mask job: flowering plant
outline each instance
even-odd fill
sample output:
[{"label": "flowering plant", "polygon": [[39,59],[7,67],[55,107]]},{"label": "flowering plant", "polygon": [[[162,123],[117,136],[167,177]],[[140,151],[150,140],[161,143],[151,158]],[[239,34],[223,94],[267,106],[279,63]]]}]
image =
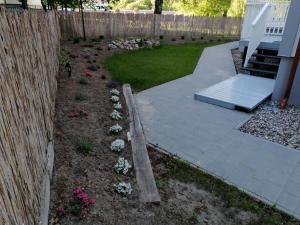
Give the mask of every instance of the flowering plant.
[{"label": "flowering plant", "polygon": [[90,207],[95,204],[95,200],[89,197],[87,193],[85,192],[83,188],[78,188],[80,187],[73,189],[73,196],[69,199],[68,204],[68,206],[64,208],[62,207],[57,208],[57,211],[58,215],[62,216],[68,213],[72,214],[76,216],[79,216],[80,219],[85,219],[88,215],[90,212]]},{"label": "flowering plant", "polygon": [[124,140],[120,139],[117,139],[111,143],[111,150],[114,151],[119,152],[123,149],[125,148],[125,144]]}]

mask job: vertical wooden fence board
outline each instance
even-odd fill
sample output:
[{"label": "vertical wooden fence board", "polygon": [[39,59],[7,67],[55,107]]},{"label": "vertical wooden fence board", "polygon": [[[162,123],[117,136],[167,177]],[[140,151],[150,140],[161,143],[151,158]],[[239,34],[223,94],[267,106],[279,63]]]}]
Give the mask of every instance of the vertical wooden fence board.
[{"label": "vertical wooden fence board", "polygon": [[[157,15],[145,13],[115,13],[93,12],[84,12],[86,23],[86,34],[88,38],[95,38],[101,35],[107,36],[111,38],[147,37],[157,37],[161,35],[168,37],[168,38],[184,36],[189,37],[199,38],[203,36],[223,36],[229,38],[238,38],[240,35],[242,22],[241,18],[217,17],[206,17],[177,15],[169,14]],[[81,16],[79,12],[72,12],[67,14],[63,13],[60,14],[60,22],[62,37],[64,39],[76,38],[82,36],[82,31]]]},{"label": "vertical wooden fence board", "polygon": [[27,225],[38,224],[42,179],[47,169],[47,147],[49,139],[52,139],[53,133],[54,105],[56,89],[56,75],[58,71],[58,60],[60,33],[59,18],[55,12],[47,12],[10,10],[0,9],[0,124],[0,224],[10,225],[21,224]]}]

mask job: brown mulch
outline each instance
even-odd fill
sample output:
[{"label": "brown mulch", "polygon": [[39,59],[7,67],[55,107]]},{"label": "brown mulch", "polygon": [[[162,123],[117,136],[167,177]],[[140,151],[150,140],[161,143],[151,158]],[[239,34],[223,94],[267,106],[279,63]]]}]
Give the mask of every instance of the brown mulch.
[{"label": "brown mulch", "polygon": [[[55,162],[53,176],[51,184],[51,196],[49,225],[77,225],[81,224],[90,225],[186,225],[198,224],[225,225],[247,224],[253,218],[252,214],[239,210],[227,208],[225,203],[219,198],[204,190],[196,188],[193,184],[186,184],[173,179],[164,180],[168,170],[166,163],[170,158],[152,149],[150,151],[150,156],[157,184],[162,200],[161,205],[140,204],[138,197],[138,190],[135,178],[135,173],[132,169],[128,175],[118,175],[112,170],[119,156],[124,157],[132,164],[130,143],[126,142],[126,147],[120,154],[110,151],[110,143],[117,138],[127,139],[126,133],[129,129],[129,124],[127,118],[126,105],[122,95],[121,98],[123,119],[117,122],[124,128],[120,135],[111,135],[108,128],[117,123],[110,118],[110,114],[113,110],[113,106],[110,100],[110,89],[108,85],[111,81],[111,75],[100,65],[104,58],[111,55],[112,51],[107,50],[107,43],[77,44],[66,42],[61,46],[70,53],[73,74],[69,79],[66,70],[62,67],[58,76],[58,91],[56,101],[56,108],[54,138],[55,148]],[[56,211],[58,207],[66,206],[74,188],[83,187],[86,191],[96,202],[92,208],[90,214],[84,221],[73,215],[58,216]],[[126,197],[117,194],[113,189],[113,184],[121,181],[130,182],[134,190],[132,194]],[[78,142],[81,137],[89,138],[93,143],[93,150],[86,156],[78,150]],[[89,84],[83,86],[78,82],[93,60],[101,68],[96,71],[89,71],[93,75],[89,78]],[[88,112],[88,117],[69,118],[67,114],[81,108]],[[75,96],[79,91],[87,95],[87,101],[75,101]],[[121,86],[117,87],[121,92]]]}]

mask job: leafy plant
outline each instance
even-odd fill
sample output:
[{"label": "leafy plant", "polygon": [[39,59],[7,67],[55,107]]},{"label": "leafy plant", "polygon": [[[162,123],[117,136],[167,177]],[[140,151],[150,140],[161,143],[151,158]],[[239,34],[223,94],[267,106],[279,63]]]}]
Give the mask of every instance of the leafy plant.
[{"label": "leafy plant", "polygon": [[80,43],[80,39],[81,38],[77,37],[73,39],[73,43],[76,44],[76,43]]},{"label": "leafy plant", "polygon": [[79,84],[83,85],[87,85],[89,83],[87,78],[83,77],[81,79],[80,77]]},{"label": "leafy plant", "polygon": [[111,143],[111,150],[116,152],[120,152],[121,150],[125,148],[125,144],[124,140],[120,139],[117,139]]},{"label": "leafy plant", "polygon": [[111,114],[111,118],[114,120],[118,120],[122,119],[122,117],[120,113],[118,111],[114,110]]},{"label": "leafy plant", "polygon": [[57,212],[59,216],[62,216],[66,214],[67,213],[77,216],[79,216],[80,219],[85,219],[88,215],[90,212],[90,207],[95,204],[95,200],[89,197],[87,193],[85,192],[83,188],[75,188],[73,191],[73,196],[69,199],[68,204],[66,207],[61,207],[57,208]]},{"label": "leafy plant", "polygon": [[131,167],[131,166],[127,160],[122,157],[119,157],[118,161],[117,162],[114,166],[114,171],[118,174],[124,174],[124,175],[128,172]]},{"label": "leafy plant", "polygon": [[84,93],[78,92],[80,93],[76,93],[75,98],[75,100],[82,101],[86,100],[87,98],[87,97]]},{"label": "leafy plant", "polygon": [[78,146],[79,151],[86,155],[92,150],[93,145],[91,141],[87,138],[80,138],[79,143],[79,148]]},{"label": "leafy plant", "polygon": [[122,195],[126,195],[131,194],[133,190],[130,183],[121,182],[117,184],[115,184],[113,185],[115,189],[116,192]]},{"label": "leafy plant", "polygon": [[115,133],[116,134],[122,131],[123,128],[121,128],[123,127],[118,124],[111,126],[109,130],[111,133]]}]

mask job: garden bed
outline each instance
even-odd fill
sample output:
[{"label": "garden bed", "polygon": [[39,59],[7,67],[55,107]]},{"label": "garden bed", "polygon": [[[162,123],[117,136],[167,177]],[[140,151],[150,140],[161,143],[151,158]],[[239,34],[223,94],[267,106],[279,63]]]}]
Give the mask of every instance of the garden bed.
[{"label": "garden bed", "polygon": [[[111,75],[101,64],[106,57],[117,51],[125,51],[120,49],[108,50],[108,43],[103,42],[78,44],[67,42],[62,44],[66,54],[70,56],[72,68],[72,77],[68,79],[68,72],[62,66],[58,78],[58,90],[56,102],[55,133],[54,137],[55,149],[55,163],[51,188],[50,225],[77,225],[81,224],[92,225],[182,225],[205,224],[215,225],[278,224],[300,224],[287,216],[269,207],[254,200],[245,194],[219,180],[207,175],[183,162],[162,153],[152,148],[148,148],[156,182],[161,198],[161,204],[143,204],[139,201],[135,174],[132,168],[126,175],[117,174],[113,169],[120,155],[132,164],[131,147],[129,142],[125,141],[125,148],[119,153],[111,151],[111,144],[116,138],[128,139],[126,134],[129,129],[126,106],[122,94],[120,94],[120,102],[123,107],[121,111],[123,117],[117,122],[111,119],[110,115],[114,109],[110,91],[115,82],[111,82]],[[89,202],[84,210],[84,216],[76,215],[76,209],[69,207],[74,205],[74,198],[87,194],[86,198]],[[113,185],[122,181],[130,183],[133,189],[132,193],[127,195],[121,195],[116,192]],[[117,123],[124,129],[118,134],[111,134],[110,127]],[[96,68],[100,67],[95,72],[86,68]],[[121,86],[116,87],[121,93]]]}]

